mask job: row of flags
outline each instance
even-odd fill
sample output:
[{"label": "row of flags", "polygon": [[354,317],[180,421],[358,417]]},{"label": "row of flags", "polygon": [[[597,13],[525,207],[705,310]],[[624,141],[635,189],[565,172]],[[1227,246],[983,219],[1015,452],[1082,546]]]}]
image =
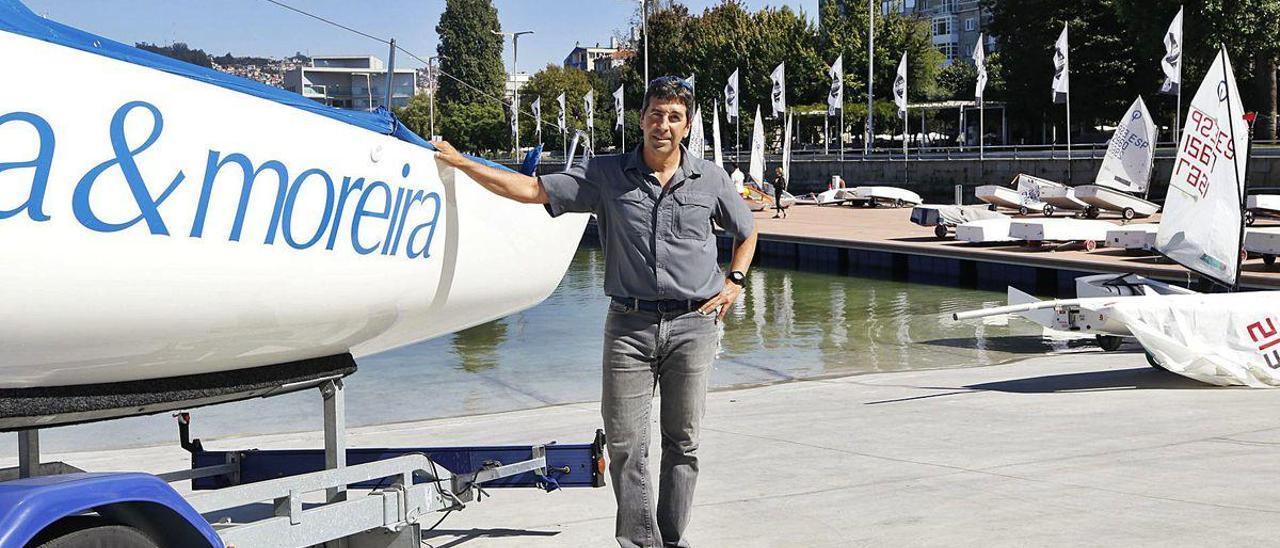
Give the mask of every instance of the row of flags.
[{"label": "row of flags", "polygon": [[[1183,11],[1181,7],[1167,30],[1164,40],[1166,54],[1161,60],[1161,66],[1166,78],[1160,89],[1161,93],[1175,95],[1180,92],[1181,76],[1180,64],[1182,53],[1182,29]],[[1063,103],[1068,101],[1069,87],[1068,29],[1065,25],[1055,45],[1054,58],[1054,74],[1052,88],[1054,103]],[[978,90],[976,96],[980,101],[986,81],[985,63],[980,36],[978,47],[973,54],[979,70]]]},{"label": "row of flags", "polygon": [[[1171,23],[1164,39],[1166,54],[1160,61],[1166,78],[1160,91],[1167,94],[1178,94],[1181,81],[1182,29],[1183,11],[1181,8]],[[1068,26],[1065,25],[1055,44],[1053,63],[1052,98],[1055,103],[1068,102],[1070,83]],[[828,72],[831,83],[828,98],[828,115],[834,115],[844,104],[843,58],[841,54],[831,65]],[[771,73],[771,101],[772,115],[776,118],[786,113],[786,93],[785,62],[781,62]],[[988,80],[984,34],[979,34],[972,56],[977,72],[974,95],[978,103],[983,101]],[[724,88],[725,116],[730,123],[738,120],[740,108],[739,71],[735,70],[729,77]],[[892,88],[895,103],[900,116],[905,116],[907,109],[907,55],[904,51]],[[624,127],[623,85],[613,93],[616,116],[614,129]],[[583,96],[588,129],[593,129],[595,109],[594,89]],[[560,108],[557,117],[557,126],[562,132],[567,131],[566,114],[566,94],[562,93],[557,99]],[[542,120],[541,99],[537,98],[531,105],[538,133],[541,137]],[[512,105],[512,130],[517,132],[519,104],[517,96]],[[686,79],[692,88],[695,84],[695,75]]]}]

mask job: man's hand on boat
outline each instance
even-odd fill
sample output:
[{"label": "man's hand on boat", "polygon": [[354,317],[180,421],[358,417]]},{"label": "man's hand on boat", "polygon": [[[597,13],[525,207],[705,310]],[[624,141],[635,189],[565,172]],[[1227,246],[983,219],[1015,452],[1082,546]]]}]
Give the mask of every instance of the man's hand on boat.
[{"label": "man's hand on boat", "polygon": [[534,204],[548,204],[548,196],[537,178],[510,171],[502,170],[476,162],[462,154],[448,142],[442,139],[436,139],[431,141],[437,150],[436,158],[439,163],[459,170],[488,190],[500,196],[523,203]]}]

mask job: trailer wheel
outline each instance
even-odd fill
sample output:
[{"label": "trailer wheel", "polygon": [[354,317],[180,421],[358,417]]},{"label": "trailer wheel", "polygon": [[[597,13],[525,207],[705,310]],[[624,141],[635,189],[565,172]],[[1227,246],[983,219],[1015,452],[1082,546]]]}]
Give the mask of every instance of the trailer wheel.
[{"label": "trailer wheel", "polygon": [[1087,206],[1083,215],[1087,218],[1091,219],[1095,219],[1099,217],[1100,211],[1097,207],[1093,206]]},{"label": "trailer wheel", "polygon": [[1051,217],[1055,211],[1055,207],[1052,205],[1046,204],[1043,208],[1042,212],[1045,217]]},{"label": "trailer wheel", "polygon": [[1029,214],[1029,209],[1025,206],[1020,206],[1018,210],[1018,214],[1022,216],[1025,216]]},{"label": "trailer wheel", "polygon": [[934,232],[936,237],[940,239],[945,239],[948,235],[948,228],[944,225],[939,224],[935,226]]},{"label": "trailer wheel", "polygon": [[895,199],[894,202],[894,207],[896,208],[900,208],[905,207],[905,203],[900,199]]},{"label": "trailer wheel", "polygon": [[1122,337],[1116,336],[1099,334],[1095,336],[1097,342],[1102,349],[1107,352],[1112,352],[1118,350],[1123,342]]},{"label": "trailer wheel", "polygon": [[99,518],[90,517],[85,519],[66,520],[41,533],[32,544],[38,548],[160,548],[160,545],[138,529],[124,525],[112,524]]},{"label": "trailer wheel", "polygon": [[998,206],[995,204],[989,204],[986,208],[990,211],[998,211]]},{"label": "trailer wheel", "polygon": [[1091,252],[1096,250],[1098,246],[1097,241],[1093,240],[1083,240],[1083,247],[1086,252]]},{"label": "trailer wheel", "polygon": [[1133,220],[1136,216],[1136,211],[1132,208],[1126,207],[1122,212],[1122,216],[1125,221]]},{"label": "trailer wheel", "polygon": [[1253,226],[1256,219],[1253,211],[1246,211],[1244,214],[1244,221],[1247,226]]},{"label": "trailer wheel", "polygon": [[1276,261],[1276,255],[1265,254],[1262,256],[1264,264],[1268,267],[1270,267],[1274,265]]}]

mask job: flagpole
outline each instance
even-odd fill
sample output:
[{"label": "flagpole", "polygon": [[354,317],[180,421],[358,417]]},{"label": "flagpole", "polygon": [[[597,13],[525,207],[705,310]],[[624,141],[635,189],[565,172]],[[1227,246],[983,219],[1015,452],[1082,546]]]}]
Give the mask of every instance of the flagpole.
[{"label": "flagpole", "polygon": [[1070,113],[1070,92],[1068,87],[1066,102],[1066,130],[1067,148],[1068,170],[1068,183],[1070,184],[1072,177],[1072,147],[1070,129],[1071,125],[1070,122],[1071,118]]},{"label": "flagpole", "polygon": [[837,133],[838,135],[840,151],[840,159],[843,163],[844,159],[843,134],[843,130],[845,126],[845,110],[843,105],[843,101],[841,101],[840,110],[840,126]]},{"label": "flagpole", "polygon": [[874,44],[874,0],[868,0],[869,19],[868,34],[868,89],[867,94],[868,106],[866,134],[864,141],[864,157],[868,155],[873,145],[874,135],[873,86]]},{"label": "flagpole", "polygon": [[985,159],[985,97],[979,101],[980,129],[980,161],[984,161]]}]

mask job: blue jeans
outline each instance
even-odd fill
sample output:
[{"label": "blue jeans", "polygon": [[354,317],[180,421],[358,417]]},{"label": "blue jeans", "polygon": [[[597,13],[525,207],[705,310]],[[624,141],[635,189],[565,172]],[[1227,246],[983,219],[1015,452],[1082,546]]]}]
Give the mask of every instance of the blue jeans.
[{"label": "blue jeans", "polygon": [[[616,538],[622,548],[671,546],[689,548],[685,533],[690,517],[699,467],[697,453],[710,369],[718,348],[719,326],[715,316],[694,312],[665,314],[634,309],[617,303],[611,303],[605,326],[602,411],[608,443],[609,467],[617,503]],[[648,466],[651,402],[655,389],[660,390],[661,459],[656,507]]]}]

